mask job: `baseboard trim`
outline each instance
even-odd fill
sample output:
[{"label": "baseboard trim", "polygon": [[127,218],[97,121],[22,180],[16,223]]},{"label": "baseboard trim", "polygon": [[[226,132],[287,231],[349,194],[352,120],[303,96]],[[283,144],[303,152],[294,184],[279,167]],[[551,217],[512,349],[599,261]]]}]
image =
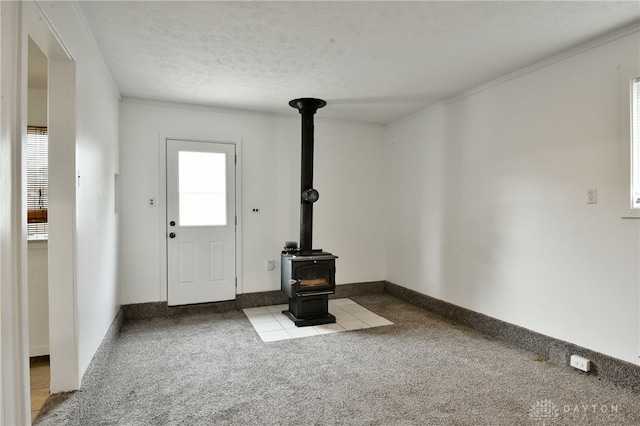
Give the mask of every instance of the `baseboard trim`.
[{"label": "baseboard trim", "polygon": [[465,326],[532,352],[550,361],[568,367],[570,356],[576,354],[591,360],[591,372],[583,373],[576,370],[576,374],[589,374],[603,378],[619,386],[631,389],[636,392],[640,392],[640,366],[567,342],[538,333],[519,326],[496,319],[488,316],[420,293],[390,282],[385,281],[384,290],[389,295]]},{"label": "baseboard trim", "polygon": [[[570,356],[576,354],[591,360],[591,372],[583,373],[576,370],[576,374],[589,374],[606,379],[615,384],[640,393],[640,366],[567,342],[541,334],[429,296],[387,281],[368,282],[337,285],[335,294],[330,298],[342,298],[384,293],[460,324],[466,326],[503,341],[532,352],[547,360],[568,367]],[[242,294],[237,295],[237,300],[184,306],[169,307],[166,302],[157,302],[123,305],[119,314],[120,322],[137,319],[226,312],[231,310],[288,303],[288,298],[280,290]]]},{"label": "baseboard trim", "polygon": [[[235,300],[219,302],[189,305],[171,307],[165,302],[156,302],[122,305],[121,309],[125,320],[141,319],[146,318],[179,316],[190,314],[203,314],[227,312],[231,310],[288,303],[288,298],[281,290],[272,291],[238,294]],[[331,295],[330,298],[345,298],[370,294],[383,293],[385,288],[385,281],[353,283],[337,285],[335,294]]]},{"label": "baseboard trim", "polygon": [[90,382],[94,382],[100,380],[104,374],[108,374],[109,359],[114,348],[124,321],[124,316],[122,307],[117,313],[102,341],[82,377],[81,382],[81,387]]},{"label": "baseboard trim", "polygon": [[44,345],[40,346],[34,346],[30,347],[29,352],[29,356],[31,357],[46,356],[50,354],[50,349],[48,345]]}]

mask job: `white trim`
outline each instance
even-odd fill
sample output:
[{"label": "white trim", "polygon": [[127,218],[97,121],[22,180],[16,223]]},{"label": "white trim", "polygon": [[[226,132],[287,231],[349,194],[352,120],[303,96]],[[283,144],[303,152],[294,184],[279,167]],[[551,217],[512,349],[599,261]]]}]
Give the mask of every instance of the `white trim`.
[{"label": "white trim", "polygon": [[29,355],[30,357],[41,356],[49,355],[50,351],[50,349],[48,345],[44,345],[40,346],[34,346],[30,347]]},{"label": "white trim", "polygon": [[[50,197],[49,202],[49,314],[51,370],[51,382],[50,389],[52,393],[76,390],[80,388],[80,378],[78,350],[76,284],[77,280],[76,251],[76,115],[75,107],[76,91],[75,61],[69,49],[64,43],[43,10],[45,6],[34,2],[23,2],[23,27],[21,36],[24,41],[30,36],[47,57],[49,66],[48,103],[57,107],[48,109],[48,121],[50,146],[48,162],[59,166],[49,168]],[[25,83],[21,89],[21,96],[25,103],[27,98],[26,77],[26,68],[24,68]],[[20,52],[26,62],[27,50],[26,44]],[[21,127],[26,132],[26,110],[22,110],[25,120]]]},{"label": "white trim", "polygon": [[75,63],[71,61],[49,61],[49,100],[56,108],[49,108],[49,140],[50,144],[49,157],[49,231],[48,235],[49,253],[49,316],[51,363],[51,393],[79,390],[81,377],[79,363],[79,345],[77,315],[77,250],[76,229],[77,225],[76,134],[76,92]]},{"label": "white trim", "polygon": [[640,74],[640,65],[622,68],[618,68],[619,87],[619,126],[620,138],[619,142],[620,162],[621,165],[619,178],[620,186],[623,190],[624,197],[619,202],[620,215],[622,219],[636,219],[640,218],[640,209],[636,209],[632,208],[632,186],[631,182],[632,178],[631,174],[632,160],[632,111],[630,94],[632,89],[632,80]]},{"label": "white trim", "polygon": [[[75,59],[71,51],[61,38],[58,32],[53,25],[40,2],[36,1],[26,3],[34,6],[38,11],[30,11],[25,16],[29,19],[31,19],[30,28],[33,32],[30,32],[36,42],[35,37],[38,37],[43,44],[39,46],[43,52],[47,56],[49,60],[70,60],[75,62]],[[39,22],[45,22],[45,26],[41,26]],[[29,8],[32,6],[26,6]]]},{"label": "white trim", "polygon": [[159,226],[158,230],[160,238],[159,263],[160,270],[159,274],[160,278],[159,301],[167,301],[167,248],[166,229],[167,217],[166,210],[167,206],[166,169],[167,165],[166,150],[166,143],[167,139],[201,142],[226,143],[234,144],[237,158],[236,167],[236,214],[237,218],[236,235],[236,273],[237,283],[236,294],[243,294],[242,259],[242,165],[242,138],[211,134],[205,134],[182,132],[173,132],[169,133],[161,132],[159,136],[159,194],[157,194],[157,206],[160,212]]},{"label": "white trim", "polygon": [[4,195],[0,201],[0,342],[0,424],[30,424],[30,405],[28,360],[28,302],[26,296],[26,264],[27,260],[26,227],[22,219],[24,212],[21,200],[22,186],[21,121],[25,121],[21,86],[27,86],[22,72],[27,61],[22,53],[26,48],[23,42],[23,4],[18,2],[0,2],[0,51],[2,59],[0,63],[0,137],[0,191]]},{"label": "white trim", "polygon": [[453,103],[516,79],[569,58],[640,31],[640,24],[636,23],[595,39],[531,65],[505,75],[481,85],[448,98],[434,104],[421,109],[411,114],[398,119],[385,125],[388,127],[392,127],[422,115],[439,109]]},{"label": "white trim", "polygon": [[[123,96],[121,102],[125,103],[170,108],[178,108],[199,111],[206,111],[224,114],[243,114],[255,116],[259,116],[280,117],[299,121],[299,113],[292,108],[290,113],[284,113],[236,108],[210,105],[196,104],[190,104],[178,102],[157,100]],[[385,127],[385,124],[333,118],[314,117],[315,123],[324,122],[337,122],[343,125],[352,125],[369,127],[381,129]]]},{"label": "white trim", "polygon": [[162,107],[179,108],[184,109],[202,111],[207,111],[230,114],[264,115],[271,116],[286,116],[290,117],[293,115],[282,114],[264,111],[228,107],[200,104],[192,104],[170,101],[157,100],[123,96],[121,101],[126,103]]},{"label": "white trim", "polygon": [[[640,150],[640,140],[637,140],[640,135],[640,130],[634,129],[634,124],[640,126],[640,123],[636,123],[637,117],[640,117],[640,111],[636,111],[636,107],[640,107],[640,100],[637,96],[639,92],[637,88],[640,84],[640,76],[636,75],[629,79],[629,88],[628,92],[629,100],[629,130],[630,150],[629,166],[630,168],[630,189],[629,194],[630,198],[629,202],[632,211],[636,211],[640,210],[637,200],[640,189],[635,186],[639,184],[638,174],[640,174],[640,170],[637,170],[638,164],[637,158],[640,154],[637,150]],[[640,74],[639,69],[637,74]]]},{"label": "white trim", "polygon": [[101,65],[105,71],[105,73],[108,77],[113,90],[119,100],[121,100],[122,96],[118,87],[115,82],[97,42],[94,34],[78,1],[72,0],[72,4],[75,12],[84,30],[87,34],[87,38],[95,52],[96,56],[100,59]]}]

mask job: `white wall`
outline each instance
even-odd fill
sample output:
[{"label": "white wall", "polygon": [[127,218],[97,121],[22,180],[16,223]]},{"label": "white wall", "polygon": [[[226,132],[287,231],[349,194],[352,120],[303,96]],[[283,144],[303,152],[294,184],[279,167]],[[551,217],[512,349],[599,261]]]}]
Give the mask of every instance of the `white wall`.
[{"label": "white wall", "polygon": [[[42,4],[42,9],[50,21],[61,42],[74,59],[75,85],[75,97],[70,104],[75,111],[75,160],[75,171],[76,175],[75,190],[75,302],[68,299],[68,305],[51,307],[52,309],[75,310],[77,340],[78,374],[82,376],[119,309],[119,301],[117,280],[118,216],[115,212],[114,175],[118,173],[118,143],[119,95],[108,73],[91,35],[87,30],[78,6],[70,2],[48,2]],[[64,167],[64,163],[50,166]],[[56,89],[50,85],[50,90]]]},{"label": "white wall", "polygon": [[[639,220],[622,218],[628,205],[628,145],[626,76],[630,70],[639,73],[639,37],[637,32],[492,86],[442,107],[428,111],[388,126],[386,172],[388,197],[387,274],[388,281],[484,314],[633,363],[638,363],[640,311],[639,306]],[[586,205],[586,188],[598,188],[598,204]]]},{"label": "white wall", "polygon": [[28,243],[28,292],[29,302],[28,306],[29,312],[29,356],[49,355],[49,321],[48,276],[48,256],[47,241],[32,241]]},{"label": "white wall", "polygon": [[[161,190],[161,135],[210,138],[223,137],[241,141],[240,165],[242,172],[241,181],[240,242],[242,249],[239,287],[243,294],[280,289],[279,254],[286,240],[299,241],[300,142],[301,126],[299,114],[293,109],[291,116],[280,116],[179,105],[166,105],[125,98],[121,104],[121,149],[120,154],[122,207],[120,242],[121,304],[166,300],[166,279],[162,264],[164,234],[160,223],[165,195]],[[320,200],[314,205],[314,246],[330,251],[339,256],[336,279],[339,284],[384,279],[383,217],[380,213],[383,153],[383,128],[379,126],[324,120],[320,109],[315,117],[315,166],[314,185],[320,193]],[[275,260],[278,267],[273,271],[265,271],[265,260]],[[157,207],[147,207],[147,199],[152,196],[158,199]],[[253,207],[260,208],[260,214],[250,213]]]},{"label": "white wall", "polygon": [[47,89],[33,88],[29,87],[28,90],[28,125],[46,127],[47,125]]}]

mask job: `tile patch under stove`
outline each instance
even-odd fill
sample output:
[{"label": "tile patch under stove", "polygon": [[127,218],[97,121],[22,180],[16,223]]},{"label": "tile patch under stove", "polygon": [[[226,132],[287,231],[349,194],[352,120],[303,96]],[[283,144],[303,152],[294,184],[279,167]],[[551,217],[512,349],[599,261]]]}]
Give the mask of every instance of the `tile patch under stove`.
[{"label": "tile patch under stove", "polygon": [[297,327],[289,317],[281,312],[287,309],[288,305],[277,305],[262,307],[247,308],[243,311],[263,341],[267,342],[325,334],[353,330],[389,325],[394,323],[372,312],[348,298],[329,300],[329,312],[337,318],[335,323],[303,327]]}]

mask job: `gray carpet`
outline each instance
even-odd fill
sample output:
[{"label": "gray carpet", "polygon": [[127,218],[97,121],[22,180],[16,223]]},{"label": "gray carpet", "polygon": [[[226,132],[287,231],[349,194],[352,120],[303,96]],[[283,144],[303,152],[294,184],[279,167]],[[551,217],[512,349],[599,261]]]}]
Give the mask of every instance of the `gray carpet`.
[{"label": "gray carpet", "polygon": [[433,425],[469,425],[640,424],[640,395],[589,375],[541,359],[533,354],[455,324],[387,295],[352,297],[356,302],[390,320],[395,325],[267,343],[263,343],[241,310],[218,314],[137,320],[125,324],[107,360],[108,369],[93,368],[86,373],[81,391],[51,397],[35,423],[39,425]]}]

